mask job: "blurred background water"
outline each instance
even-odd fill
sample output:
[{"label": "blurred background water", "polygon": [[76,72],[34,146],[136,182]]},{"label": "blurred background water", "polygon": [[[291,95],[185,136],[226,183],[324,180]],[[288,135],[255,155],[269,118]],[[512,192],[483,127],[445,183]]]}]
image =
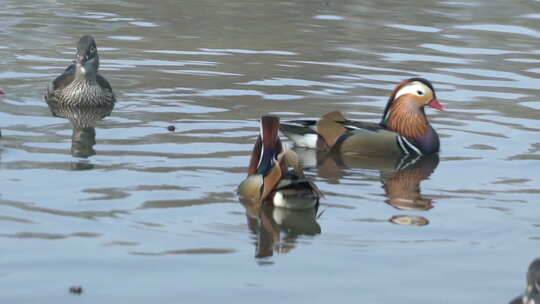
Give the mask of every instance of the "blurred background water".
[{"label": "blurred background water", "polygon": [[[540,226],[538,164],[540,157],[540,1],[313,1],[188,0],[184,1],[27,1],[3,0],[0,15],[0,87],[8,92],[0,98],[0,126],[2,133],[0,156],[0,299],[6,303],[41,303],[186,302],[211,303],[225,299],[241,303],[357,301],[379,303],[474,303],[509,302],[525,290],[527,266],[540,254]],[[405,172],[366,164],[329,162],[305,171],[325,194],[317,213],[299,214],[268,209],[258,218],[238,201],[235,190],[245,174],[260,115],[269,112],[285,119],[314,118],[332,110],[341,110],[350,118],[378,122],[391,90],[402,79],[421,75],[432,81],[447,112],[427,111],[431,122],[441,136],[441,155]],[[42,99],[46,85],[74,59],[76,40],[85,33],[96,36],[101,62],[100,71],[113,85],[118,101],[110,116],[92,123],[94,130],[78,134],[71,115],[54,115]],[[407,192],[413,204],[394,199],[396,191]],[[67,292],[70,285],[82,285],[83,293],[79,296]]]}]

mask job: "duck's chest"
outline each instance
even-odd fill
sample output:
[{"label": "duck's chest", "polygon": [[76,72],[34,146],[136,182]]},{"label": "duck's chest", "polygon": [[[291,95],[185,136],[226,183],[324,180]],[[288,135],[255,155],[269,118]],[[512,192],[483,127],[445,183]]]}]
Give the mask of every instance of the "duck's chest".
[{"label": "duck's chest", "polygon": [[428,155],[430,154],[439,152],[440,144],[438,134],[430,127],[427,132],[423,135],[412,139],[408,139],[403,136],[398,136],[398,143],[403,152],[406,154]]},{"label": "duck's chest", "polygon": [[84,82],[73,82],[62,90],[57,93],[58,98],[61,103],[73,105],[98,105],[114,103],[114,97],[113,93],[100,87],[98,83]]}]

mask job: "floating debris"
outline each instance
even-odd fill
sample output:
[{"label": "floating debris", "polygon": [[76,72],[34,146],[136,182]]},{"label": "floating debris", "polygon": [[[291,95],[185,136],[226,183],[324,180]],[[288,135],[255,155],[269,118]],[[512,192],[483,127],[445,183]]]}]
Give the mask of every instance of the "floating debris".
[{"label": "floating debris", "polygon": [[77,294],[80,295],[83,291],[83,290],[82,286],[78,285],[74,285],[69,288],[69,292],[73,294]]}]

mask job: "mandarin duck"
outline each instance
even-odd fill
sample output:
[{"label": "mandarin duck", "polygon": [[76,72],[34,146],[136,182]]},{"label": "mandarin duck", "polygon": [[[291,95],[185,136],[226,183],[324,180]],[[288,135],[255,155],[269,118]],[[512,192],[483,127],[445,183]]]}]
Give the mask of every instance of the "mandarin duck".
[{"label": "mandarin duck", "polygon": [[105,78],[98,74],[99,62],[99,58],[96,43],[92,36],[86,35],[81,37],[77,45],[76,61],[67,67],[63,73],[54,79],[48,87],[44,97],[47,102],[54,102],[60,104],[79,106],[97,106],[114,104],[116,100],[110,84]]},{"label": "mandarin duck", "polygon": [[526,276],[527,278],[527,284],[526,289],[523,295],[515,298],[510,304],[536,304],[540,303],[540,258],[536,258],[529,266],[528,271]]},{"label": "mandarin duck", "polygon": [[[303,209],[312,208],[316,206],[320,197],[322,194],[316,186],[309,180],[304,175],[302,170],[298,164],[298,160],[294,151],[288,149],[283,146],[278,135],[279,125],[279,118],[274,116],[262,116],[260,124],[260,134],[257,139],[252,151],[248,173],[248,177],[238,186],[238,193],[242,199],[254,202],[271,204],[274,206],[295,209]],[[292,169],[287,168],[291,165]]]},{"label": "mandarin duck", "polygon": [[348,154],[381,155],[426,155],[439,152],[439,136],[428,121],[424,111],[426,105],[439,110],[444,110],[443,106],[437,100],[433,86],[428,80],[421,78],[410,78],[398,84],[391,95],[384,111],[382,119],[379,123],[371,123],[347,120],[341,113],[336,111],[326,114],[319,121],[309,120],[295,120],[282,123],[280,128],[281,132],[291,139],[297,146],[317,149],[327,151],[337,151]]}]

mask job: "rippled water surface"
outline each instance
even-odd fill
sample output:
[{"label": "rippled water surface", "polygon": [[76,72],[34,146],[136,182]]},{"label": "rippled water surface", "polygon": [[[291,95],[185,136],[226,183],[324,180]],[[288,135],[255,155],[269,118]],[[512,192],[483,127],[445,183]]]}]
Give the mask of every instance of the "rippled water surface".
[{"label": "rippled water surface", "polygon": [[[540,255],[539,167],[540,153],[540,2],[536,1],[290,1],[201,0],[177,1],[32,1],[4,0],[0,16],[0,87],[8,93],[0,97],[0,126],[2,133],[0,156],[0,297],[3,303],[152,303],[212,303],[223,300],[244,303],[309,302],[434,303],[506,303],[525,291],[527,266]],[[419,75],[432,81],[447,112],[426,111],[441,140],[441,155],[396,172],[392,165],[356,159],[324,162],[305,171],[325,194],[317,211],[302,213],[268,210],[258,213],[240,203],[234,191],[244,176],[261,114],[272,113],[285,119],[314,118],[332,110],[341,110],[350,118],[378,122],[389,94],[398,81]],[[42,97],[47,84],[74,59],[76,40],[85,33],[95,35],[100,53],[100,71],[114,87],[118,101],[109,116],[90,125],[78,126],[74,119],[86,114],[68,113],[54,116]],[[71,285],[82,285],[82,295],[68,293]],[[297,151],[308,158],[312,151]]]}]

